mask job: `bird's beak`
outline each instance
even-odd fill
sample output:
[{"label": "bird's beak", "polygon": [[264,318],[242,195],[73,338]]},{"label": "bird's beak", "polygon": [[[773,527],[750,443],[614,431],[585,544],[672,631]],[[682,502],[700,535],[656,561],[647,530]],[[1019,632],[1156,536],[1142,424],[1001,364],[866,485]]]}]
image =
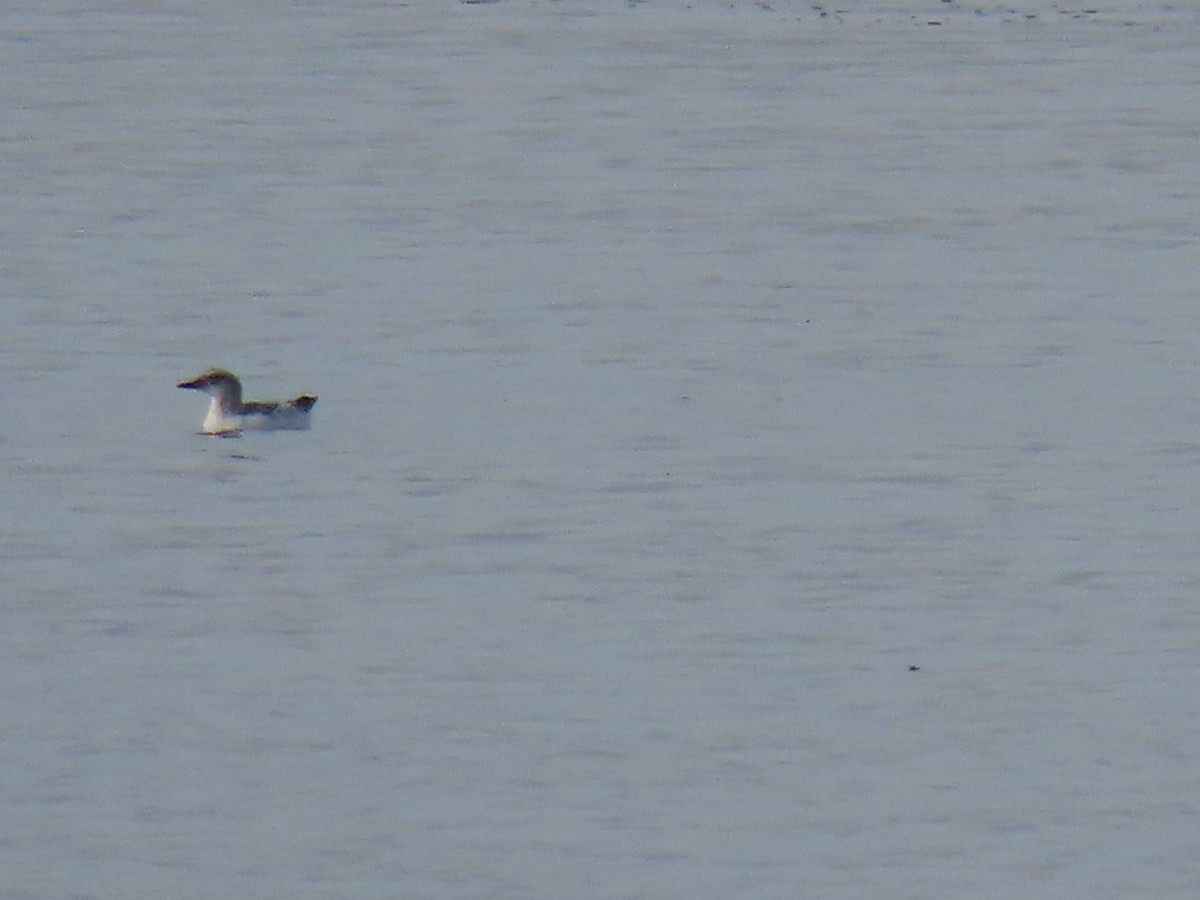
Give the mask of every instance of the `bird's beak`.
[{"label": "bird's beak", "polygon": [[177,387],[183,389],[199,389],[199,378],[191,381],[186,381],[178,384]]}]

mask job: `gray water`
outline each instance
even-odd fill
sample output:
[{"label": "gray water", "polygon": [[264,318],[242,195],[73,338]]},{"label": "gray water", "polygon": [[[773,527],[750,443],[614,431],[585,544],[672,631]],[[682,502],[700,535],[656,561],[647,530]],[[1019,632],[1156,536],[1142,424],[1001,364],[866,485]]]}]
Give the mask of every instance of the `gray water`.
[{"label": "gray water", "polygon": [[[1200,418],[1196,403],[1200,22],[1186,5],[903,4],[681,3],[69,2],[0,10],[5,129],[0,144],[0,339],[5,421],[0,430],[0,896],[7,898],[680,898],[1195,897],[1200,891],[1200,561]],[[173,384],[217,363],[240,373],[252,397],[319,393],[314,431],[219,440],[197,435],[205,404]]]}]

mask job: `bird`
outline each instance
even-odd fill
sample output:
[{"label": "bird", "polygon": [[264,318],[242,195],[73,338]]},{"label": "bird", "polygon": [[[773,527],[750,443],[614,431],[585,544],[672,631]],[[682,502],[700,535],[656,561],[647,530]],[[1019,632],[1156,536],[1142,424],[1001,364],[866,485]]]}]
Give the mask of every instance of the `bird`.
[{"label": "bird", "polygon": [[239,435],[245,430],[307,430],[311,424],[311,411],[318,398],[312,395],[302,395],[288,401],[243,401],[241,381],[232,373],[222,368],[210,368],[195,378],[178,384],[177,388],[200,391],[211,397],[211,402],[200,433],[209,435],[230,436]]}]

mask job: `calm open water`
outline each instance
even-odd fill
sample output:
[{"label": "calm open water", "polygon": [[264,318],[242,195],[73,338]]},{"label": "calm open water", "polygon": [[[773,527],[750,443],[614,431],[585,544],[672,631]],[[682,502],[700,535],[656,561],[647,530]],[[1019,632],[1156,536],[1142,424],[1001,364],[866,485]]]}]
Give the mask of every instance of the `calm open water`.
[{"label": "calm open water", "polygon": [[[0,375],[5,386],[0,444],[0,893],[6,898],[677,898],[1188,897],[1200,892],[1200,561],[1200,417],[1196,410],[1199,24],[1195,13],[1154,2],[1083,8],[913,2],[852,11],[806,3],[684,3],[68,2],[0,10],[5,134],[0,140]],[[251,397],[319,393],[314,431],[218,440],[196,436],[205,404],[172,385],[216,363],[241,373]]]}]

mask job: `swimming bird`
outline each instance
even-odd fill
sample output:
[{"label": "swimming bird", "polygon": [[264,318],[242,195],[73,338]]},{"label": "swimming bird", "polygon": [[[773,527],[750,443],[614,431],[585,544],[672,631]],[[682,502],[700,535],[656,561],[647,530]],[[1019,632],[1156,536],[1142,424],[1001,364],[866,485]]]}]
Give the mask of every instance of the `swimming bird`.
[{"label": "swimming bird", "polygon": [[225,369],[211,368],[192,380],[179,383],[177,388],[201,391],[211,397],[211,402],[200,433],[218,435],[234,435],[246,430],[304,430],[310,427],[310,413],[318,398],[310,395],[303,395],[289,401],[243,401],[241,383],[235,375]]}]

